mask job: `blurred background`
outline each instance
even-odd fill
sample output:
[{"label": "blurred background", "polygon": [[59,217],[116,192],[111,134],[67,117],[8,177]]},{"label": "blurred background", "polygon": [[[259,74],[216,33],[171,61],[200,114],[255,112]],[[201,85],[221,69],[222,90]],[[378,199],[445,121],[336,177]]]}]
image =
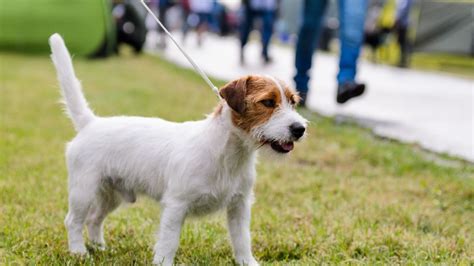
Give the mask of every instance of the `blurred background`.
[{"label": "blurred background", "polygon": [[[107,56],[117,52],[119,44],[126,43],[130,45],[138,52],[142,50],[146,39],[147,32],[156,30],[156,23],[148,19],[146,12],[139,1],[128,0],[100,1],[85,0],[72,3],[59,0],[41,1],[41,5],[31,5],[30,1],[21,0],[17,1],[1,1],[2,30],[0,34],[0,48],[28,52],[48,52],[49,48],[44,41],[52,32],[60,32],[68,41],[70,49],[76,54],[90,56]],[[473,13],[473,1],[457,0],[414,0],[408,1],[411,5],[409,15],[410,22],[407,37],[415,66],[447,70],[456,69],[471,75],[473,66],[469,60],[474,56],[474,45],[472,29]],[[368,55],[371,59],[390,64],[396,64],[401,56],[396,37],[397,7],[397,0],[369,0],[365,31],[366,35],[376,34],[377,41],[365,40],[374,53]],[[207,30],[219,36],[239,35],[239,27],[244,15],[241,0],[200,0],[213,3],[209,11]],[[304,0],[276,0],[273,42],[294,46],[301,21],[301,12]],[[170,30],[177,31],[188,28],[193,29],[200,23],[199,12],[191,10],[190,3],[194,0],[153,0],[148,2],[165,23]],[[330,0],[326,12],[317,48],[326,51],[333,51],[337,49],[336,44],[339,24],[337,4],[337,0]],[[257,30],[263,25],[256,25]]]},{"label": "blurred background", "polygon": [[[474,26],[474,5],[472,1],[458,0],[364,0],[352,2],[338,1],[268,0],[153,0],[146,2],[186,49],[203,67],[205,71],[217,78],[228,80],[247,74],[268,74],[276,76],[295,86],[303,97],[306,107],[325,115],[348,118],[371,128],[379,135],[404,141],[417,143],[426,148],[474,160],[473,128]],[[1,0],[1,14],[0,49],[24,53],[48,53],[47,38],[54,32],[62,33],[73,55],[94,58],[104,58],[128,51],[137,54],[145,51],[185,67],[189,65],[152,18],[148,14],[138,0],[85,0],[72,3],[61,0],[49,0],[33,5],[27,0],[9,1]],[[333,99],[335,94],[338,102],[355,98],[346,104],[338,105]],[[341,32],[341,18],[345,19],[347,27]],[[322,51],[311,60],[315,50]]]}]

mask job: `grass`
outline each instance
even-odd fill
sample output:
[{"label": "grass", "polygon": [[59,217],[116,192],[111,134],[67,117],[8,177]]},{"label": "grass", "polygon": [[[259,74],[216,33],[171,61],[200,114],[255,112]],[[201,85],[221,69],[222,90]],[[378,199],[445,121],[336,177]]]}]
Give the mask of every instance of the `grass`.
[{"label": "grass", "polygon": [[[442,155],[433,155],[413,146],[374,137],[369,131],[350,124],[339,124],[332,120],[301,110],[311,121],[310,136],[297,146],[293,154],[284,161],[274,162],[261,158],[255,190],[256,201],[253,207],[252,223],[253,251],[258,260],[266,265],[353,264],[473,264],[474,258],[474,165]],[[53,68],[48,57],[0,53],[0,264],[29,264],[52,265],[75,264],[151,264],[155,230],[159,222],[159,205],[143,197],[134,205],[124,206],[106,219],[105,236],[109,248],[105,251],[92,250],[92,256],[85,258],[70,256],[67,251],[67,241],[63,221],[67,208],[67,182],[63,151],[65,142],[74,136],[72,125],[62,112],[58,100],[60,96]],[[119,114],[154,116],[180,121],[202,118],[216,103],[216,98],[197,75],[150,56],[123,56],[100,61],[75,60],[78,76],[82,79],[87,97],[97,113],[104,116]],[[232,255],[222,213],[200,220],[188,220],[184,227],[176,260],[180,264],[214,265],[232,263]]]},{"label": "grass", "polygon": [[[415,52],[410,55],[410,68],[431,71],[449,73],[463,78],[474,79],[474,57],[467,55],[460,54],[432,53]],[[399,60],[400,52],[397,44],[393,40],[380,48],[377,52],[377,61],[389,65],[397,65]],[[365,49],[365,57],[367,58],[372,57],[370,49]]]},{"label": "grass", "polygon": [[459,76],[467,78],[474,79],[474,56],[462,55],[436,54],[419,53],[415,53],[412,58],[412,67],[419,69],[431,70],[445,72],[455,74]]}]

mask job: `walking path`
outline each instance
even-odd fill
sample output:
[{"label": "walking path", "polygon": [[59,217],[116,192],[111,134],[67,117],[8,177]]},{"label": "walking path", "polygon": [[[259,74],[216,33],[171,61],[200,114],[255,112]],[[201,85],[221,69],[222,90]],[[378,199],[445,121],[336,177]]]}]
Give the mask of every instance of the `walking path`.
[{"label": "walking path", "polygon": [[[363,61],[359,63],[358,80],[366,82],[368,89],[364,95],[343,105],[337,105],[335,101],[336,85],[335,79],[338,67],[337,56],[319,53],[315,58],[311,74],[311,89],[308,101],[308,108],[324,115],[351,118],[373,129],[375,134],[405,142],[416,143],[427,149],[438,152],[444,152],[474,162],[474,108],[474,81],[444,74],[397,68]],[[223,80],[230,80],[246,74],[269,74],[284,80],[293,86],[292,77],[294,73],[294,49],[273,45],[270,51],[275,63],[267,66],[263,65],[260,56],[260,44],[255,42],[249,43],[246,49],[246,64],[243,68],[239,63],[239,41],[234,38],[222,38],[209,34],[200,48],[196,45],[195,37],[190,34],[185,49],[207,74]],[[191,67],[184,57],[172,43],[168,41],[168,47],[161,54],[169,60],[185,67]],[[149,50],[157,52],[154,44],[157,38],[156,34],[150,33],[148,41]]]}]

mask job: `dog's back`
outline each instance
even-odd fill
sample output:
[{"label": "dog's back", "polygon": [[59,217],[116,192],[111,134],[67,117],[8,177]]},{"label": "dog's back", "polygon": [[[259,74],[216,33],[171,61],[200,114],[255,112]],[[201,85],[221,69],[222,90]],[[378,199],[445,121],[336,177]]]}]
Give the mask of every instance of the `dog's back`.
[{"label": "dog's back", "polygon": [[177,123],[155,118],[119,116],[115,117],[96,117],[87,127],[80,131],[68,145],[66,152],[66,157],[70,179],[80,179],[82,183],[87,179],[95,179],[94,183],[100,183],[97,179],[104,180],[108,178],[123,183],[125,189],[133,188],[133,192],[146,194],[160,201],[163,192],[164,183],[168,182],[167,177],[174,175],[180,168],[178,164],[195,166],[189,162],[195,157],[206,155],[204,151],[197,149],[194,156],[186,156],[192,143],[196,143],[203,133],[195,125],[205,123],[206,120],[188,123]]}]

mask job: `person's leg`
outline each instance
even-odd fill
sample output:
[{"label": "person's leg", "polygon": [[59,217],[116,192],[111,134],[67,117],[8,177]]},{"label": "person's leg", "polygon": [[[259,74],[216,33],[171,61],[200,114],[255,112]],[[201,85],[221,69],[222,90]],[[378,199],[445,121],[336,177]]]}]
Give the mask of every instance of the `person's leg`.
[{"label": "person's leg", "polygon": [[262,15],[263,25],[261,33],[262,45],[262,55],[266,63],[267,61],[267,64],[270,60],[268,53],[268,47],[273,33],[274,19],[275,15],[275,11],[271,10],[264,10],[266,11],[262,11]]},{"label": "person's leg", "polygon": [[182,9],[182,42],[185,43],[185,42],[189,28],[188,20],[190,13],[188,9],[184,7]]},{"label": "person's leg", "polygon": [[[166,16],[168,7],[165,1],[161,1],[159,5],[158,16],[160,20],[165,27],[167,27],[167,25]],[[166,38],[164,31],[161,27],[158,26],[158,31],[159,35],[158,46],[161,50],[162,49],[166,48],[167,45]]]},{"label": "person's leg", "polygon": [[244,63],[244,48],[248,41],[249,35],[251,31],[253,24],[254,17],[254,13],[250,8],[249,6],[244,6],[244,12],[242,21],[240,27],[240,31],[241,53],[240,57],[241,63]]},{"label": "person's leg", "polygon": [[[166,12],[167,14],[167,6],[165,5],[160,5],[158,11],[158,16],[160,20],[165,27],[167,27]],[[161,33],[165,32],[164,31],[161,27],[158,27],[158,31]]]},{"label": "person's leg", "polygon": [[357,63],[364,36],[364,25],[367,7],[367,0],[339,0],[340,30],[340,51],[339,72],[337,78],[338,84],[336,101],[341,104],[344,103],[352,98],[357,97],[363,94],[365,90],[365,84],[355,82]]},{"label": "person's leg", "polygon": [[409,45],[407,37],[407,27],[405,26],[401,26],[401,25],[397,27],[398,43],[400,47],[400,58],[398,66],[401,67],[407,67],[408,65],[408,61]]},{"label": "person's leg", "polygon": [[363,45],[364,29],[364,25],[367,8],[367,0],[339,0],[339,5],[340,27],[339,32],[340,36],[340,52],[339,73],[337,77],[338,83],[342,84],[345,82],[351,82],[355,80],[357,62],[359,55],[361,46]]},{"label": "person's leg", "polygon": [[203,34],[207,31],[210,18],[211,15],[208,13],[198,13],[199,19],[199,23],[197,27],[197,41],[199,48],[202,44],[203,38]]},{"label": "person's leg", "polygon": [[295,57],[296,74],[294,78],[296,85],[296,87],[300,94],[304,103],[308,90],[308,86],[309,76],[308,72],[311,68],[312,62],[312,57],[316,44],[322,18],[326,8],[327,0],[305,0],[303,10],[303,20],[299,31]]}]

